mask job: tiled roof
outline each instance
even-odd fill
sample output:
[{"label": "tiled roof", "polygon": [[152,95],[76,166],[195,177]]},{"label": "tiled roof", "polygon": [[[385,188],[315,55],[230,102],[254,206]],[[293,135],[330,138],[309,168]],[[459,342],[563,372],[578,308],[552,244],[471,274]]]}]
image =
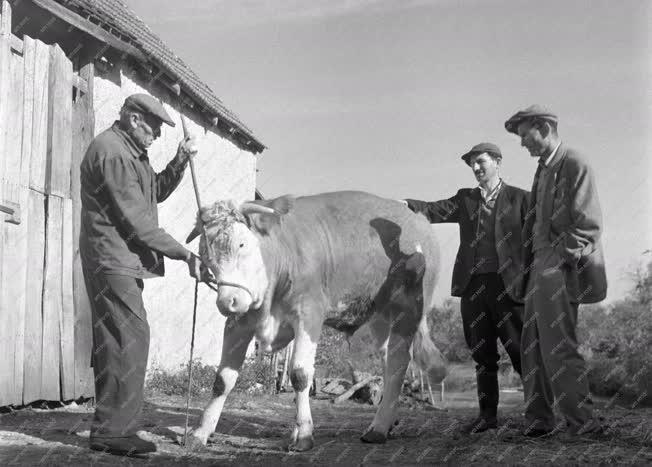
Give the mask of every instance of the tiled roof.
[{"label": "tiled roof", "polygon": [[163,42],[138,16],[120,0],[55,0],[60,4],[97,24],[101,25],[118,39],[139,49],[144,55],[169,76],[180,84],[182,90],[188,94],[196,104],[207,109],[222,120],[226,120],[250,141],[251,149],[255,152],[260,152],[266,147],[253,136],[252,131],[216,97],[212,90],[178,57]]}]

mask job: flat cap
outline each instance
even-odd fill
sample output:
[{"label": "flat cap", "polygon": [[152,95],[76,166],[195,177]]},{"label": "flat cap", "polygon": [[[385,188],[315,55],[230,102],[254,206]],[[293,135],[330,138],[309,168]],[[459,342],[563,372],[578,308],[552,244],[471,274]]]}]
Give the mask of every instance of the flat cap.
[{"label": "flat cap", "polygon": [[556,123],[558,122],[558,117],[548,109],[538,104],[534,104],[516,113],[505,122],[505,128],[508,132],[517,134],[518,125],[524,120],[536,118],[550,121]]},{"label": "flat cap", "polygon": [[492,143],[484,142],[485,143],[480,143],[472,147],[470,151],[461,156],[461,159],[468,165],[470,165],[470,160],[471,156],[478,154],[487,153],[494,155],[495,157],[502,158],[501,152],[498,146]]},{"label": "flat cap", "polygon": [[127,97],[124,103],[125,107],[153,116],[165,123],[173,127],[176,125],[171,119],[169,115],[165,110],[162,104],[155,98],[147,94],[138,93],[140,94],[134,94]]}]

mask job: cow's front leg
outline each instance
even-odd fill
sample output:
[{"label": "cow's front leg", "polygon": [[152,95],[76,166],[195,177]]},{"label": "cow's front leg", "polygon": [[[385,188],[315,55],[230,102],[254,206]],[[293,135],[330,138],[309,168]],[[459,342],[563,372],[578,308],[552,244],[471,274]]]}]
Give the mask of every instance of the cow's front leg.
[{"label": "cow's front leg", "polygon": [[295,342],[291,365],[291,383],[295,391],[296,409],[296,423],[292,433],[289,447],[289,451],[306,451],[311,449],[314,444],[312,433],[313,429],[309,398],[309,392],[314,373],[314,362],[318,339],[318,330],[313,337],[305,329],[295,329]]},{"label": "cow's front leg", "polygon": [[246,355],[246,351],[254,333],[254,327],[243,317],[240,321],[230,317],[225,324],[221,360],[217,372],[213,388],[213,398],[203,411],[200,426],[194,429],[186,441],[186,446],[193,448],[206,444],[208,438],[215,430],[222,411],[226,398],[234,386]]}]

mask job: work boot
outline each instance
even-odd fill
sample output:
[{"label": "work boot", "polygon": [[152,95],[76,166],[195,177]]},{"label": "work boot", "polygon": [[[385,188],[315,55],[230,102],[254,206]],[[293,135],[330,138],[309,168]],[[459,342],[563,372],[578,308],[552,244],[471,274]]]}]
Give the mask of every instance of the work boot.
[{"label": "work boot", "polygon": [[461,432],[465,434],[474,434],[483,432],[488,430],[497,428],[497,420],[496,416],[486,415],[480,414],[480,415],[468,423],[462,426]]},{"label": "work boot", "polygon": [[112,454],[124,456],[136,456],[145,454],[156,451],[156,445],[149,441],[144,440],[134,434],[126,437],[112,437],[92,436],[90,440],[90,448],[97,451],[107,452]]},{"label": "work boot", "polygon": [[473,420],[462,427],[462,432],[468,434],[478,433],[497,428],[497,410],[499,399],[499,392],[497,372],[493,372],[481,371],[476,373],[477,389],[480,411],[479,415]]}]

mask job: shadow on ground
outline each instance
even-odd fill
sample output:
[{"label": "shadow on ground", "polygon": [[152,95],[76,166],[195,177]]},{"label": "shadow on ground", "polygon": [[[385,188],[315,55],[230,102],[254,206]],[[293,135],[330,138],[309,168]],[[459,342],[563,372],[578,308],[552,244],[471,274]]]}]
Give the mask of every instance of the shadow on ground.
[{"label": "shadow on ground", "polygon": [[[531,440],[520,435],[523,425],[520,408],[523,393],[503,394],[501,404],[501,429],[471,436],[460,435],[459,425],[474,415],[474,394],[449,395],[447,411],[435,410],[428,405],[403,402],[399,414],[400,422],[385,445],[365,445],[358,438],[373,418],[374,408],[349,402],[334,406],[329,400],[312,400],[316,447],[308,453],[288,453],[285,446],[294,420],[293,395],[257,396],[237,394],[229,399],[216,433],[202,452],[187,453],[177,440],[185,425],[185,402],[182,397],[150,396],[143,414],[144,436],[156,443],[159,451],[146,458],[121,458],[89,450],[87,437],[92,415],[92,407],[68,407],[52,410],[25,409],[0,416],[0,465],[73,465],[82,464],[105,465],[210,465],[243,464],[287,465],[436,464],[468,465],[473,464],[500,464],[523,465],[546,463],[599,465],[607,463],[652,464],[652,409],[605,408],[603,403],[595,404],[610,428],[608,434],[599,439],[587,438],[565,439],[555,436],[544,439]],[[190,425],[198,423],[205,400],[191,404]]]}]

